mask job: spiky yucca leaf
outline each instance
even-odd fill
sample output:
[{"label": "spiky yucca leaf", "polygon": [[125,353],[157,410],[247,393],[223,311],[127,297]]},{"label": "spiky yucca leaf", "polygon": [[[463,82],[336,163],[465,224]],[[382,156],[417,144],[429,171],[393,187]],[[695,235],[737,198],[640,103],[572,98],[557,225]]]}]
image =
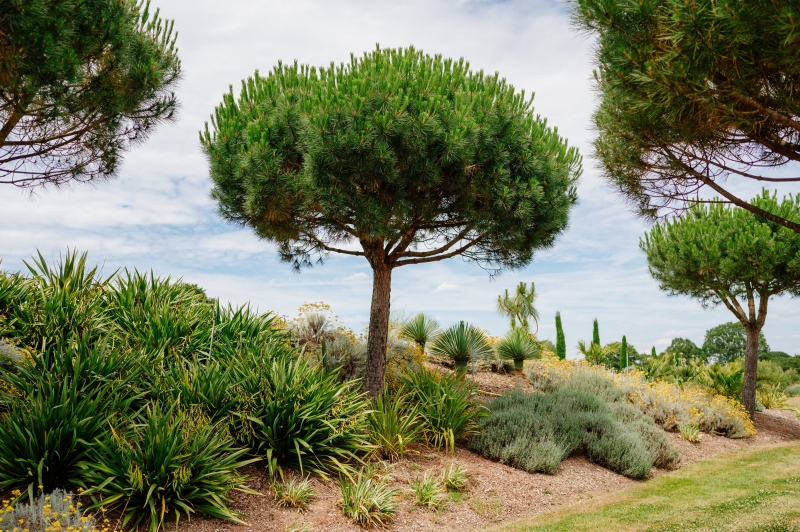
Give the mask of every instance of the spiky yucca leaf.
[{"label": "spiky yucca leaf", "polygon": [[437,355],[448,357],[454,361],[457,375],[463,376],[470,361],[482,359],[493,353],[491,347],[482,331],[476,327],[461,321],[458,325],[453,325],[439,335],[431,347],[431,352]]}]

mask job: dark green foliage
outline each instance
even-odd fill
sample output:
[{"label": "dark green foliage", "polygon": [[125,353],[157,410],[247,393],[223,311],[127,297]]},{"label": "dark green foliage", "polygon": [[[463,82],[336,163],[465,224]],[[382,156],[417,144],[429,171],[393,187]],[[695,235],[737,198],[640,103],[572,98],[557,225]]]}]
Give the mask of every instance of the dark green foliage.
[{"label": "dark green foliage", "polygon": [[107,384],[91,390],[81,390],[77,379],[71,376],[60,379],[55,375],[49,373],[44,375],[36,382],[28,384],[23,395],[5,400],[5,412],[0,423],[0,490],[13,487],[27,490],[32,498],[36,486],[42,485],[49,491],[55,488],[67,488],[81,485],[85,474],[81,463],[87,459],[90,449],[98,442],[109,438],[108,423],[120,399],[113,394],[111,385]]},{"label": "dark green foliage", "polygon": [[390,396],[381,396],[373,403],[373,410],[369,416],[369,436],[379,455],[391,461],[402,459],[408,446],[418,442],[422,439],[423,421],[417,405],[412,403],[409,396],[401,393]]},{"label": "dark green foliage", "polygon": [[263,359],[258,353],[246,353],[233,363],[237,382],[237,394],[242,404],[238,407],[235,436],[248,446],[255,455],[266,458],[271,472],[276,472],[283,467],[297,468],[302,473],[316,473],[324,475],[331,471],[343,470],[346,465],[371,449],[366,432],[370,405],[364,394],[354,391],[354,382],[342,383],[335,373],[326,373],[323,368],[310,365],[301,359],[276,350],[271,359]]},{"label": "dark green foliage", "polygon": [[470,447],[484,456],[530,472],[554,473],[559,463],[575,452],[584,450],[592,461],[631,478],[643,478],[648,475],[652,466],[673,467],[679,458],[661,430],[646,415],[624,403],[624,397],[609,381],[598,376],[582,376],[577,379],[568,379],[556,391],[526,395],[519,391],[500,397],[486,406],[492,414],[480,421],[481,432],[470,440]]},{"label": "dark green foliage", "polygon": [[[706,331],[705,338],[702,349],[707,359],[724,364],[734,361],[745,356],[747,335],[744,326],[739,322],[728,322],[712,328]],[[761,360],[768,355],[770,350],[764,335],[760,332],[758,338],[758,356]]]},{"label": "dark green foliage", "polygon": [[697,346],[692,340],[678,337],[673,339],[665,351],[665,353],[673,355],[676,359],[693,360],[704,362],[707,360],[707,352],[702,348]]},{"label": "dark green foliage", "polygon": [[796,355],[792,356],[784,352],[778,351],[771,351],[767,353],[759,355],[759,360],[770,361],[777,363],[786,371],[793,369],[800,372],[800,356]]},{"label": "dark green foliage", "polygon": [[419,414],[422,418],[423,434],[430,446],[437,448],[445,447],[453,453],[456,440],[471,436],[477,430],[476,419],[485,414],[485,410],[474,399],[474,386],[468,381],[461,379],[455,374],[441,374],[422,368],[417,372],[402,376],[400,380],[401,387],[408,395],[410,404],[417,405]]},{"label": "dark green foliage", "polygon": [[566,343],[565,336],[563,330],[562,322],[560,312],[556,312],[556,355],[562,360],[566,359]]},{"label": "dark green foliage", "polygon": [[628,363],[628,354],[627,352],[628,348],[626,336],[623,336],[620,348],[619,365],[619,369],[623,370],[627,367]]},{"label": "dark green foliage", "polygon": [[232,489],[245,490],[245,478],[235,470],[253,461],[242,460],[247,449],[236,449],[228,432],[199,414],[180,411],[176,405],[164,408],[157,403],[147,410],[144,425],[117,426],[113,438],[95,442],[81,485],[93,487],[86,494],[102,495],[102,505],[115,505],[123,510],[123,526],[137,527],[147,522],[150,532],[154,532],[161,527],[166,512],[174,515],[177,525],[182,515],[187,517],[196,512],[202,512],[209,516],[241,523],[238,515],[227,508],[228,494]]},{"label": "dark green foliage", "polygon": [[[371,312],[365,386],[374,398],[382,392],[389,318],[391,271],[400,266],[436,261],[460,255],[494,270],[520,267],[532,261],[534,251],[551,246],[567,224],[569,212],[576,200],[575,184],[581,171],[581,156],[533,111],[532,102],[497,75],[472,72],[467,61],[445,59],[410,49],[377,50],[330,68],[280,64],[265,77],[257,75],[243,82],[239,98],[227,93],[200,138],[214,184],[213,195],[225,220],[251,227],[257,235],[278,244],[281,258],[299,269],[335,251],[365,257],[373,268],[376,299]],[[360,244],[360,250],[345,249],[346,241]],[[435,248],[422,250],[422,243],[436,241]]]},{"label": "dark green foliage", "polygon": [[601,345],[600,341],[598,320],[595,318],[593,321],[593,330],[592,343],[597,345]]},{"label": "dark green foliage", "polygon": [[[640,247],[646,253],[650,272],[662,289],[673,295],[685,295],[697,299],[705,308],[722,304],[733,313],[746,332],[745,366],[742,403],[752,416],[755,410],[755,395],[759,337],[766,319],[769,298],[781,294],[800,295],[800,234],[742,209],[731,207],[723,202],[694,205],[687,214],[655,225],[641,240]],[[800,196],[779,199],[765,190],[751,202],[760,208],[800,223]],[[710,347],[707,355],[718,360],[730,352]]]},{"label": "dark green foliage", "polygon": [[466,372],[468,363],[478,361],[486,358],[493,352],[484,333],[476,327],[462,321],[439,334],[431,347],[431,353],[449,358],[454,362],[456,372],[462,379]]},{"label": "dark green foliage", "polygon": [[798,87],[800,83],[800,36],[796,26],[800,16],[800,4],[767,0],[573,0],[573,18],[579,27],[596,37],[596,76],[602,101],[593,119],[599,134],[593,145],[609,181],[645,216],[652,217],[686,207],[709,196],[695,193],[706,185],[729,202],[800,233],[800,220],[785,211],[775,211],[735,196],[735,188],[727,185],[744,179],[793,180],[792,175],[770,173],[768,169],[800,161],[800,101]]},{"label": "dark green foliage", "polygon": [[150,12],[149,2],[108,0],[26,0],[0,3],[0,184],[9,183],[28,188],[44,184],[61,185],[73,181],[83,182],[111,177],[117,172],[122,152],[132,144],[142,142],[158,123],[172,118],[178,103],[172,91],[180,77],[180,68],[172,25]]}]

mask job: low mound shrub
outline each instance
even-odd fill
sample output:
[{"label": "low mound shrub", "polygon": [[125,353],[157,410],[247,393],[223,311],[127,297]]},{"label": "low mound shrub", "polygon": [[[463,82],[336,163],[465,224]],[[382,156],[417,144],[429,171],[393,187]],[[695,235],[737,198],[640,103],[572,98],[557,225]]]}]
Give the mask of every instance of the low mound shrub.
[{"label": "low mound shrub", "polygon": [[[608,402],[596,394],[597,388],[604,386],[594,377],[581,377],[580,381],[566,381],[563,387],[544,393],[525,394],[519,391],[498,398],[486,406],[492,414],[480,421],[481,433],[470,440],[470,447],[484,456],[530,472],[554,473],[560,462],[577,451],[585,451],[590,460],[631,478],[643,478],[648,475],[652,466],[674,467],[680,459],[677,451],[670,445],[662,431],[646,416],[622,402]],[[589,391],[580,389],[580,383],[591,384]]]},{"label": "low mound shrub", "polygon": [[[72,532],[110,532],[109,519],[103,519],[103,523],[98,523],[94,517],[82,511],[81,504],[74,495],[59,489],[54,489],[49,495],[41,491],[32,501],[11,506],[11,500],[4,501],[4,507],[0,513],[0,530],[11,532],[46,532],[66,530]],[[11,495],[20,495],[17,491]]]},{"label": "low mound shrub", "polygon": [[580,361],[561,360],[554,357],[545,357],[530,362],[527,372],[529,380],[536,390],[545,392],[554,390],[568,379],[584,375],[595,375],[603,378],[612,384],[628,402],[653,419],[666,430],[677,430],[680,423],[696,424],[703,432],[721,434],[731,438],[749,437],[756,433],[755,428],[746,411],[738,401],[716,393],[707,387],[699,384],[687,383],[682,386],[662,381],[648,381],[642,372],[634,370],[618,373],[599,366]]},{"label": "low mound shrub", "polygon": [[453,373],[443,374],[422,368],[418,371],[402,376],[400,380],[401,393],[407,394],[411,405],[416,405],[422,421],[423,435],[428,445],[435,448],[446,448],[453,453],[456,440],[468,437],[476,433],[477,429],[476,419],[486,413],[485,409],[474,400],[475,394],[474,385]]}]

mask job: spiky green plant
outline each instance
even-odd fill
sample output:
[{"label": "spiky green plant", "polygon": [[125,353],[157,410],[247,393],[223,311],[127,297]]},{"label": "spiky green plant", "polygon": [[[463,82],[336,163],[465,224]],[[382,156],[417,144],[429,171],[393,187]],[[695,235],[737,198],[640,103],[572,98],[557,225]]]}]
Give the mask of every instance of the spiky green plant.
[{"label": "spiky green plant", "polygon": [[245,485],[246,478],[236,470],[257,460],[243,460],[246,449],[236,447],[228,432],[213,424],[203,415],[181,411],[177,403],[165,408],[157,403],[147,410],[143,426],[131,424],[116,429],[111,440],[94,444],[89,462],[83,473],[83,484],[88,488],[86,495],[102,496],[95,506],[119,507],[123,514],[123,527],[137,528],[146,522],[150,532],[160,530],[167,513],[173,513],[177,524],[182,516],[189,516],[198,511],[213,517],[243,524],[239,515],[227,508],[228,494],[231,490],[251,492]]},{"label": "spiky green plant", "polygon": [[417,506],[419,506],[438,513],[442,510],[447,501],[446,493],[443,491],[437,478],[425,473],[422,478],[417,477],[409,481],[410,486],[414,493]]},{"label": "spiky green plant", "polygon": [[497,307],[498,312],[510,319],[511,328],[522,328],[529,331],[529,320],[532,319],[536,325],[536,330],[534,333],[538,332],[538,323],[539,315],[535,305],[536,294],[534,282],[532,283],[529,290],[526,283],[520,282],[512,297],[506,289],[503,295],[498,296]]},{"label": "spiky green plant", "polygon": [[541,347],[539,343],[534,340],[526,330],[519,328],[510,330],[507,335],[497,344],[496,349],[498,356],[503,359],[513,361],[518,384],[521,384],[524,362],[538,357],[541,353]]},{"label": "spiky green plant", "polygon": [[469,479],[469,473],[458,465],[450,464],[450,465],[442,469],[441,478],[442,484],[447,490],[459,492],[466,490]]},{"label": "spiky green plant", "polygon": [[419,372],[407,374],[400,379],[401,388],[408,393],[411,403],[417,405],[423,421],[423,434],[428,444],[435,448],[446,448],[453,454],[456,439],[476,434],[477,429],[476,419],[487,411],[474,400],[475,391],[473,385],[454,374],[440,374],[423,368]]},{"label": "spiky green plant", "polygon": [[298,508],[302,510],[307,508],[311,501],[315,497],[316,493],[312,485],[309,478],[300,479],[294,478],[288,478],[281,482],[276,481],[270,486],[273,492],[278,506],[289,508]]},{"label": "spiky green plant", "polygon": [[353,479],[345,477],[340,478],[340,489],[342,498],[339,504],[345,516],[364,528],[370,528],[374,526],[385,526],[393,520],[398,507],[396,499],[400,491],[389,487],[388,482],[377,480],[365,476],[360,473]]},{"label": "spiky green plant", "polygon": [[453,325],[438,336],[431,347],[431,353],[449,358],[455,363],[456,374],[463,378],[467,370],[467,366],[470,361],[476,361],[487,357],[492,353],[492,349],[482,331],[476,327],[461,321],[457,325]]},{"label": "spiky green plant", "polygon": [[434,339],[439,331],[439,324],[435,319],[422,313],[419,313],[402,324],[400,335],[401,337],[414,342],[419,346],[423,353],[427,344]]},{"label": "spiky green plant", "polygon": [[407,394],[400,393],[392,397],[380,396],[374,403],[373,410],[369,416],[369,436],[377,451],[380,455],[389,460],[399,460],[403,458],[408,445],[418,442],[422,437],[422,419],[418,412],[418,407],[412,402]]},{"label": "spiky green plant", "polygon": [[249,352],[232,362],[239,383],[237,387],[240,403],[235,432],[237,437],[257,455],[266,458],[271,473],[278,473],[282,467],[296,468],[303,474],[312,473],[324,475],[331,471],[344,471],[348,463],[373,450],[367,435],[368,416],[371,410],[369,401],[363,393],[357,390],[354,382],[342,382],[336,373],[327,373],[322,367],[311,365],[306,361],[278,351],[265,361],[261,354]]}]

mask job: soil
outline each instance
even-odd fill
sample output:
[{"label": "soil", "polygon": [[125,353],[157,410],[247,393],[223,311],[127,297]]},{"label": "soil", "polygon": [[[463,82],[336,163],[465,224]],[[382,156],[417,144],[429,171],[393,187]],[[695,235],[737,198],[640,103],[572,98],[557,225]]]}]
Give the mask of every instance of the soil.
[{"label": "soil", "polygon": [[[403,460],[386,466],[384,473],[401,495],[394,523],[387,528],[396,532],[427,531],[468,531],[479,530],[498,523],[516,520],[612,491],[620,490],[639,483],[591,463],[584,456],[575,456],[563,461],[554,475],[530,474],[486,459],[462,447],[457,447],[454,456],[418,447]],[[239,525],[200,516],[180,523],[179,530],[185,532],[286,532],[290,531],[349,532],[362,530],[345,518],[338,507],[339,487],[335,480],[311,479],[317,495],[306,511],[279,508],[270,494],[269,479],[263,467],[252,465],[244,471],[252,480],[248,486],[265,495],[259,496],[236,493],[230,507],[245,516],[248,525]],[[667,433],[669,438],[682,454],[682,465],[738,449],[800,439],[800,423],[792,411],[771,410],[756,414],[754,422],[759,434],[747,439],[729,439],[704,433],[700,443],[694,444],[684,441],[677,433]],[[468,490],[452,499],[440,514],[417,507],[408,481],[427,473],[438,476],[442,468],[456,463],[470,474]],[[516,384],[514,377],[481,371],[476,374],[478,387],[488,396],[513,390]],[[654,469],[650,477],[664,474],[663,470]]]}]

